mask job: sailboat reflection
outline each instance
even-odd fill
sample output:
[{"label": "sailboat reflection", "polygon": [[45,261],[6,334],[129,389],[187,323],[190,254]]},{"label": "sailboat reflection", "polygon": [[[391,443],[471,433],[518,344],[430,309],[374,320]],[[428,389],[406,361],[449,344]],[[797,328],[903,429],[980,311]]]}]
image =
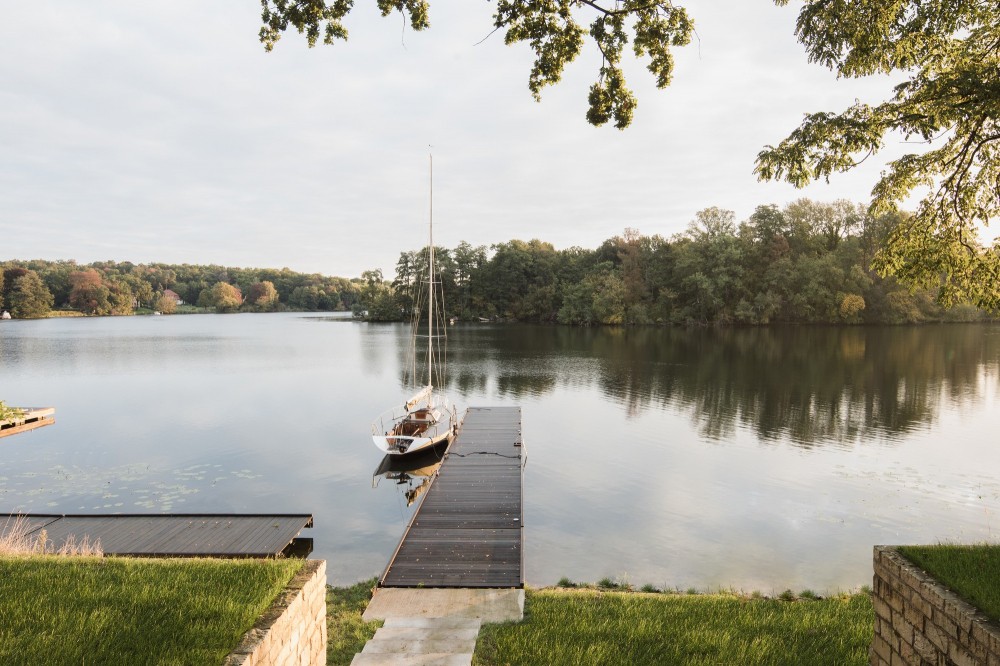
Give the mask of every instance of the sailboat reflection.
[{"label": "sailboat reflection", "polygon": [[407,506],[411,506],[422,494],[428,490],[442,463],[447,447],[447,442],[442,446],[430,447],[406,456],[390,455],[385,455],[373,474],[372,488],[377,487],[381,479],[391,479],[400,487],[406,500]]}]

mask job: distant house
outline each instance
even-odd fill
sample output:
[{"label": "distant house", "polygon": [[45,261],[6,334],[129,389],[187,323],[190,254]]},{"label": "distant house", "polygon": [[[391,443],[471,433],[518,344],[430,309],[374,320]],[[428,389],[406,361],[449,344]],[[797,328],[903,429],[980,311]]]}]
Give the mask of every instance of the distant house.
[{"label": "distant house", "polygon": [[177,293],[170,289],[165,289],[163,293],[164,297],[172,299],[178,305],[182,305],[185,303],[182,299]]}]

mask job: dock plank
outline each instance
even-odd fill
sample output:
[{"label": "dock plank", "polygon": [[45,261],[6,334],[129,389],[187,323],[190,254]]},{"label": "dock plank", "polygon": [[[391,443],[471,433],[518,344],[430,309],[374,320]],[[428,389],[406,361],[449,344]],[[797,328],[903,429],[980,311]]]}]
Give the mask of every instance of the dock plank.
[{"label": "dock plank", "polygon": [[39,534],[44,528],[47,540],[56,550],[72,538],[78,543],[85,537],[92,543],[99,540],[103,552],[108,555],[174,557],[202,556],[207,557],[275,557],[282,553],[298,536],[302,529],[312,526],[313,519],[310,514],[117,514],[83,515],[9,514],[5,522],[0,514],[0,536],[12,529],[19,516],[29,525],[28,534]]},{"label": "dock plank", "polygon": [[468,408],[457,436],[446,454],[439,472],[421,502],[380,581],[381,587],[523,587],[522,547],[523,527],[522,484],[523,456],[520,407]]}]

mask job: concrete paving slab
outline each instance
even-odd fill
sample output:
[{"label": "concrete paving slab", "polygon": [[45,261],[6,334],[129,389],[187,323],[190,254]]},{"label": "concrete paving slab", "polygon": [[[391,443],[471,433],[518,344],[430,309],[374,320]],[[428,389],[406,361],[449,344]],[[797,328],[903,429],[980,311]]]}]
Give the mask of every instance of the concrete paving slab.
[{"label": "concrete paving slab", "polygon": [[389,617],[384,620],[383,628],[406,627],[433,629],[480,629],[482,622],[479,618],[452,618],[448,617],[442,618],[408,617]]},{"label": "concrete paving slab", "polygon": [[365,653],[359,653],[352,659],[351,666],[471,666],[472,660],[472,654],[430,654],[412,655]]},{"label": "concrete paving slab", "polygon": [[524,589],[442,588],[378,588],[363,615],[365,621],[396,618],[454,618],[479,619],[486,623],[517,621],[523,619]]},{"label": "concrete paving slab", "polygon": [[373,638],[377,640],[388,640],[392,639],[407,640],[421,639],[430,640],[470,640],[474,642],[478,635],[479,627],[464,628],[418,627],[383,627],[376,632]]},{"label": "concrete paving slab", "polygon": [[384,639],[373,638],[367,642],[362,651],[364,653],[402,654],[467,653],[474,652],[476,639],[467,640]]}]

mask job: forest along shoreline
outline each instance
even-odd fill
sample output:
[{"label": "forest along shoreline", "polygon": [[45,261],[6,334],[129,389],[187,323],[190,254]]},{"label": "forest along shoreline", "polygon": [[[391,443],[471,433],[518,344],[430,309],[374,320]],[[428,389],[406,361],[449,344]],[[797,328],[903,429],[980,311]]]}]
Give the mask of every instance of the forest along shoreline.
[{"label": "forest along shoreline", "polygon": [[[845,201],[823,203],[802,199],[783,207],[764,205],[738,225],[733,212],[713,207],[698,212],[686,231],[668,238],[628,229],[593,249],[575,247],[559,250],[543,240],[512,240],[487,247],[461,242],[454,248],[435,247],[436,272],[443,284],[446,312],[459,321],[510,321],[580,325],[761,325],[773,323],[883,324],[991,320],[989,314],[966,303],[943,303],[934,289],[911,289],[875,272],[870,265],[889,234],[909,216],[905,212],[872,217],[862,206]],[[368,321],[409,321],[416,291],[427,268],[427,248],[401,252],[391,279],[379,269],[366,271],[358,278],[333,277],[281,269],[155,263],[10,260],[0,263],[0,309],[19,319],[52,316],[196,313],[200,312],[349,311]]]}]

